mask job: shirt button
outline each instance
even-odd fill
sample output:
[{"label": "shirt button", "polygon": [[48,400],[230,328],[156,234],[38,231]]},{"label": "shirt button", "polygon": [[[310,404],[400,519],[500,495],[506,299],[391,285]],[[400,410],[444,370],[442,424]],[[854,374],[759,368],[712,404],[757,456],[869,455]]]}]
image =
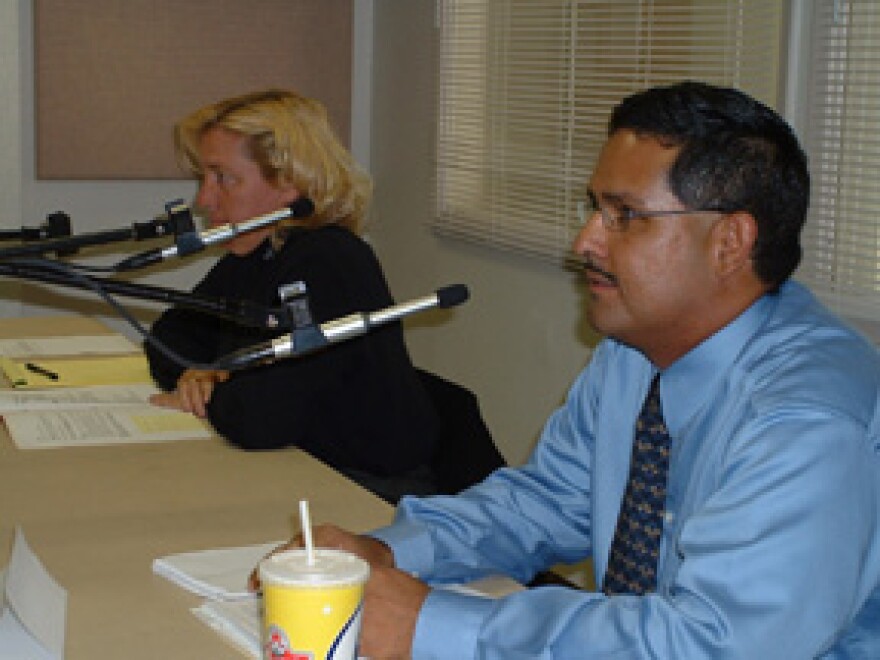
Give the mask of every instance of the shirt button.
[{"label": "shirt button", "polygon": [[666,511],[664,514],[664,522],[667,524],[671,524],[674,519],[674,514],[670,511]]}]

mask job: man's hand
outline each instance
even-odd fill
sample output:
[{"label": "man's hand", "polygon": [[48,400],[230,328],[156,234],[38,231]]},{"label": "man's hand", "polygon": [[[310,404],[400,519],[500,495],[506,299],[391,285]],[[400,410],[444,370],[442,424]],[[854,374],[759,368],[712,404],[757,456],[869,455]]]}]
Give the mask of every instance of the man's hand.
[{"label": "man's hand", "polygon": [[[313,540],[315,547],[335,548],[347,551],[359,556],[370,564],[370,577],[365,589],[364,612],[360,641],[360,648],[363,654],[373,660],[386,660],[409,658],[416,623],[420,609],[430,590],[426,584],[395,568],[393,553],[385,543],[371,537],[354,534],[333,525],[319,525],[313,529]],[[272,554],[286,550],[305,547],[303,537],[299,534],[283,545],[273,550]],[[260,587],[256,568],[249,578],[249,587],[254,590]]]},{"label": "man's hand", "polygon": [[364,611],[359,647],[362,654],[372,660],[397,660],[411,657],[413,638],[420,610],[430,590],[427,584],[398,569],[384,566],[378,566],[371,569],[371,575],[365,590]]},{"label": "man's hand", "polygon": [[226,381],[229,377],[229,371],[188,369],[179,377],[175,391],[157,394],[150,397],[150,402],[155,405],[172,408],[193,414],[201,418],[207,417],[206,405],[210,400],[215,385]]}]

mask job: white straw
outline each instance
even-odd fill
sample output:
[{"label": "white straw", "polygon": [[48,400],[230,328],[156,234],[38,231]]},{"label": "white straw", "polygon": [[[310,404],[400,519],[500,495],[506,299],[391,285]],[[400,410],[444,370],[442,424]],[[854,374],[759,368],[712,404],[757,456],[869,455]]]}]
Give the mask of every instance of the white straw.
[{"label": "white straw", "polygon": [[312,536],[312,531],[309,513],[308,500],[300,500],[299,505],[301,527],[304,539],[307,556],[307,564],[310,566],[314,565],[315,561],[314,548]]}]

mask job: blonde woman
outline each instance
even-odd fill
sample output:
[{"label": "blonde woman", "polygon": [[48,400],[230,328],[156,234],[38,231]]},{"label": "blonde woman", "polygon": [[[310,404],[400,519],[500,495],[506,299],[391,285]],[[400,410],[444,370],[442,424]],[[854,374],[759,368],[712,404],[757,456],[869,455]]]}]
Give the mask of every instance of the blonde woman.
[{"label": "blonde woman", "polygon": [[[321,104],[290,91],[270,90],[227,99],[195,111],[175,126],[175,141],[180,163],[200,181],[194,204],[212,226],[239,222],[283,208],[303,196],[313,201],[313,214],[240,235],[224,244],[227,252],[193,290],[199,294],[276,305],[279,285],[305,281],[315,322],[320,323],[357,311],[371,311],[394,304],[382,270],[372,250],[359,236],[371,194],[371,182],[336,138]],[[154,379],[166,392],[153,401],[206,417],[226,440],[245,449],[269,449],[297,445],[337,469],[383,477],[421,473],[434,452],[437,416],[411,363],[399,322],[311,355],[233,373],[182,369],[150,346],[145,346]],[[172,307],[152,326],[154,336],[194,362],[205,363],[278,334],[255,330],[195,312]]]}]

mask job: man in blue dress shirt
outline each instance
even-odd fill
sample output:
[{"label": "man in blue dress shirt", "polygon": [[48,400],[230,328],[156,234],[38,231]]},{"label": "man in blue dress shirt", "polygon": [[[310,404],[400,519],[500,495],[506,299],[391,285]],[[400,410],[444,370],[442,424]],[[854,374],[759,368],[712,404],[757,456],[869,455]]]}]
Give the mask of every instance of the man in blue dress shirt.
[{"label": "man in blue dress shirt", "polygon": [[[641,92],[625,99],[613,112],[606,141],[586,190],[594,209],[573,245],[583,262],[592,325],[606,337],[572,388],[565,404],[551,416],[529,461],[521,468],[502,469],[457,497],[404,498],[392,525],[361,537],[330,526],[315,530],[318,543],[357,551],[372,563],[361,642],[363,653],[374,659],[396,657],[466,659],[603,658],[734,659],[880,658],[880,362],[876,349],[830,314],[806,289],[789,279],[800,259],[799,237],[808,205],[809,181],[805,156],[791,130],[775,112],[738,91],[691,82]],[[593,557],[598,583],[603,582],[629,472],[634,424],[650,384],[656,374],[671,448],[654,589],[640,595],[540,587],[492,601],[437,587],[499,572],[523,581],[549,566]]]}]

